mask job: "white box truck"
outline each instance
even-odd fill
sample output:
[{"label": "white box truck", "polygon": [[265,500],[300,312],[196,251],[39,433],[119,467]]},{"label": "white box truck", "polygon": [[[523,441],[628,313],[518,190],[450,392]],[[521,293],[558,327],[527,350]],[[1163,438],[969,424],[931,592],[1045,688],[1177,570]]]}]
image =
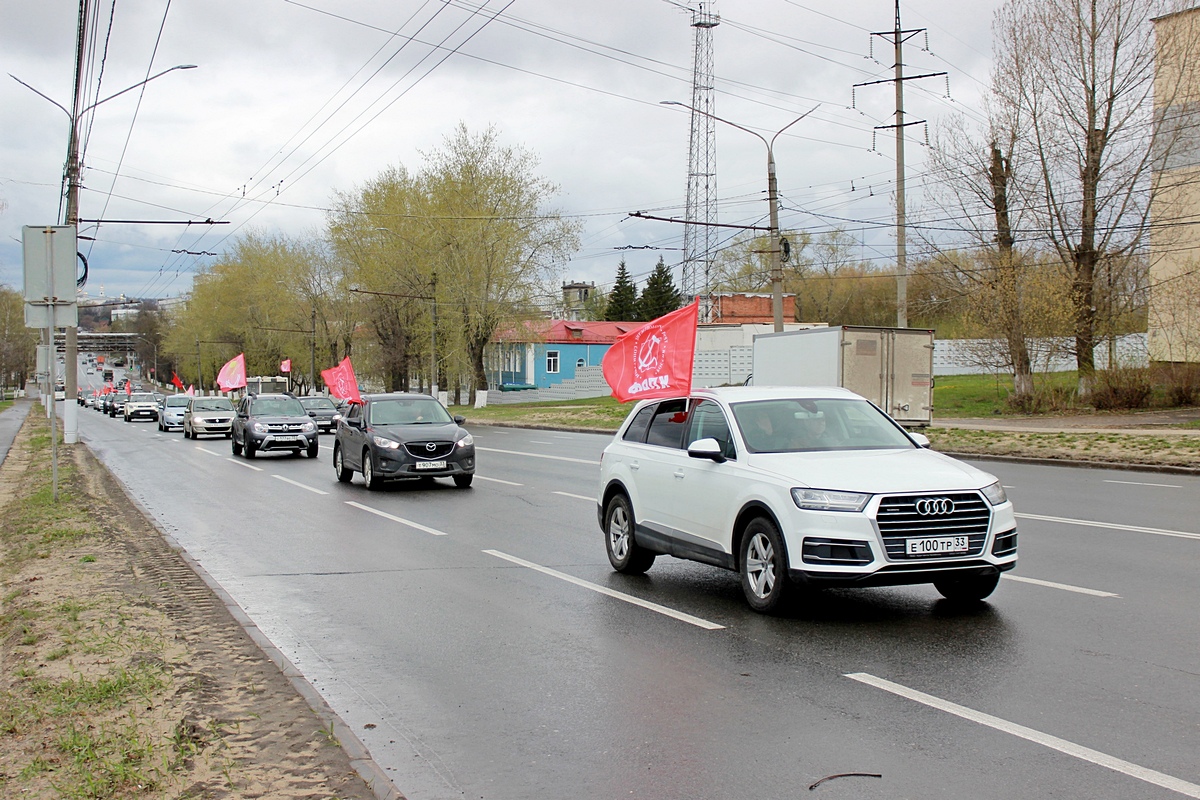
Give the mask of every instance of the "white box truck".
[{"label": "white box truck", "polygon": [[757,386],[837,386],[851,390],[869,399],[904,426],[927,426],[932,422],[934,331],[921,329],[844,326],[755,335],[753,342],[753,362],[752,383]]}]

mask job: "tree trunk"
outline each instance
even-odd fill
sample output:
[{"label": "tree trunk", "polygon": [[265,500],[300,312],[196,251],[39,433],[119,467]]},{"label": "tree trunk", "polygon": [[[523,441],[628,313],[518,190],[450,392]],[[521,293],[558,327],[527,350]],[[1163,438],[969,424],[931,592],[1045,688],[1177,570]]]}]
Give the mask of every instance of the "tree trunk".
[{"label": "tree trunk", "polygon": [[1024,323],[1021,305],[1021,277],[1014,250],[1015,239],[1011,229],[1007,191],[1011,173],[1011,162],[1003,154],[997,144],[993,142],[990,175],[993,192],[993,202],[997,231],[997,241],[1000,271],[1000,298],[1003,305],[1001,321],[1008,348],[1008,355],[1014,376],[1014,393],[1019,397],[1027,397],[1033,394],[1032,366],[1024,331]]}]

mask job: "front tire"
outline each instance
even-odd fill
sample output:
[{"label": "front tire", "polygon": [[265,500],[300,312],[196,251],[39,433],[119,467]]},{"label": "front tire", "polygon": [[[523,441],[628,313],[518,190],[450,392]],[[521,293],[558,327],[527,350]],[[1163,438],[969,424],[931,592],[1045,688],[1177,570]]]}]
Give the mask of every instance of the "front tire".
[{"label": "front tire", "polygon": [[251,459],[255,458],[257,448],[252,440],[247,439],[244,444],[244,449],[246,459]]},{"label": "front tire", "polygon": [[381,485],[380,481],[375,477],[374,472],[371,454],[369,450],[364,450],[362,457],[362,471],[365,485],[368,490],[378,490]]},{"label": "front tire", "polygon": [[997,587],[1000,579],[1000,573],[991,575],[973,576],[958,578],[949,578],[933,582],[935,587],[946,599],[957,602],[973,602],[980,601],[990,596]]},{"label": "front tire", "polygon": [[353,475],[353,470],[345,468],[343,461],[343,453],[340,445],[335,445],[334,452],[333,463],[338,482],[347,483],[351,482]]},{"label": "front tire", "polygon": [[473,474],[461,474],[459,475],[454,475],[453,478],[454,484],[459,488],[467,488],[471,486],[473,478]]},{"label": "front tire", "polygon": [[656,554],[638,545],[634,539],[635,519],[630,502],[624,494],[616,494],[609,501],[604,513],[604,530],[606,549],[610,563],[615,571],[624,574],[643,574],[654,564]]},{"label": "front tire", "polygon": [[[232,440],[231,445],[232,452],[234,456],[241,455],[243,449],[241,444],[239,444],[236,440]],[[186,436],[186,430],[185,433]]]},{"label": "front tire", "polygon": [[763,517],[757,517],[749,523],[743,535],[739,563],[739,569],[743,591],[748,603],[753,610],[762,613],[774,613],[780,611],[791,592],[792,586],[787,574],[786,553],[780,533],[774,523]]},{"label": "front tire", "polygon": [[308,458],[313,459],[318,458],[319,454],[319,442],[314,440],[312,444],[308,446],[307,450],[307,454]]}]

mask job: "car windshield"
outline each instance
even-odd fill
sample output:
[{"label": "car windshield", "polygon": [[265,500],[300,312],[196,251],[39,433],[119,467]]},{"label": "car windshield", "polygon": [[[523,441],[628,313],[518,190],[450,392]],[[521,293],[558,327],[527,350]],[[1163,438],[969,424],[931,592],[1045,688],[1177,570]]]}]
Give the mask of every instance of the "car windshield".
[{"label": "car windshield", "polygon": [[293,397],[268,397],[255,399],[252,403],[251,413],[257,416],[308,416],[299,402]]},{"label": "car windshield", "polygon": [[300,402],[305,409],[327,409],[336,410],[336,406],[332,401],[325,397],[308,397],[300,399]]},{"label": "car windshield", "polygon": [[142,394],[134,393],[129,398],[129,402],[139,403],[140,402],[148,402],[153,403],[157,401],[154,395],[149,393]]},{"label": "car windshield", "polygon": [[732,408],[735,419],[749,450],[758,453],[915,448],[914,444],[892,420],[866,401],[846,399],[804,399],[782,398],[733,404]]},{"label": "car windshield", "polygon": [[174,396],[168,397],[165,401],[165,407],[187,407],[190,398],[184,394],[179,396]]},{"label": "car windshield", "polygon": [[370,403],[370,423],[374,425],[428,424],[444,424],[454,421],[442,405],[432,398],[414,397],[410,398],[391,398]]},{"label": "car windshield", "polygon": [[231,402],[228,398],[218,397],[213,398],[195,399],[192,406],[192,411],[233,411],[233,407]]}]

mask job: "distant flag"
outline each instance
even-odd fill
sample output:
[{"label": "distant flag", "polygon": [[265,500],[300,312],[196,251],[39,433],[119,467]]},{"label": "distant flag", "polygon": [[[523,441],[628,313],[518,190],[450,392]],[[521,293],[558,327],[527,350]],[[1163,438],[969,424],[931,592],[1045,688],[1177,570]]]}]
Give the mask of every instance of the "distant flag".
[{"label": "distant flag", "polygon": [[127,381],[125,385],[125,389],[127,396],[131,396],[132,392],[132,383]]},{"label": "distant flag", "polygon": [[334,396],[344,399],[351,403],[361,404],[363,401],[358,390],[356,377],[349,357],[345,357],[339,365],[321,372],[322,380]]},{"label": "distant flag", "polygon": [[283,373],[290,373],[292,368],[292,362],[290,358],[289,358],[282,361],[280,365],[280,371]]},{"label": "distant flag", "polygon": [[173,370],[172,375],[171,384],[175,386],[179,390],[183,391],[184,386],[182,381],[177,374]]},{"label": "distant flag", "polygon": [[194,396],[195,394],[194,387],[193,385],[189,385],[186,390],[186,394],[190,396]]},{"label": "distant flag", "polygon": [[232,359],[223,366],[217,376],[217,383],[220,390],[226,392],[247,386],[244,352]]}]

